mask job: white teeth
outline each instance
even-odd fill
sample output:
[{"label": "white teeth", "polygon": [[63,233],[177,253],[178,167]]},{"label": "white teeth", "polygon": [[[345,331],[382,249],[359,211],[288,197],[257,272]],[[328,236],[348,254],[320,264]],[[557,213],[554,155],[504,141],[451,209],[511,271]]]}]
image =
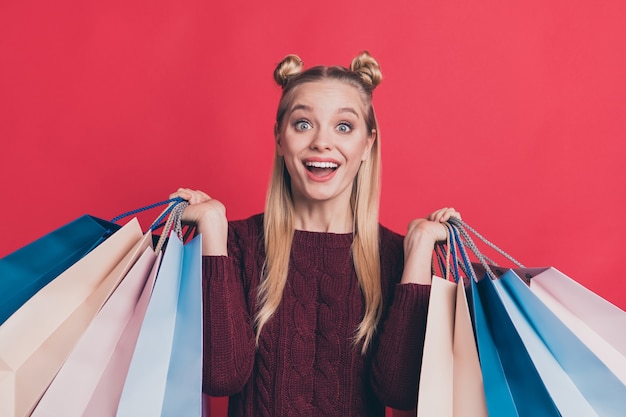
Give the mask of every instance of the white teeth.
[{"label": "white teeth", "polygon": [[332,162],[318,162],[308,161],[304,163],[307,167],[324,168],[337,168],[339,164]]}]

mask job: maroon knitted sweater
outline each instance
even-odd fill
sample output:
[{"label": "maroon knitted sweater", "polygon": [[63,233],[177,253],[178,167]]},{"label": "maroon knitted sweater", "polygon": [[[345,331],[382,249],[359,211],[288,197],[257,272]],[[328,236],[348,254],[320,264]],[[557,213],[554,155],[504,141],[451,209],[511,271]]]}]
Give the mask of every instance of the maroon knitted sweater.
[{"label": "maroon knitted sweater", "polygon": [[228,256],[203,257],[205,316],[204,389],[207,394],[215,396],[229,395],[229,416],[384,416],[384,406],[403,409],[415,407],[430,286],[411,284],[399,285],[403,264],[403,237],[381,226],[380,233],[381,271],[384,312],[374,343],[366,355],[361,355],[361,345],[353,346],[353,335],[364,314],[364,303],[351,258],[352,235],[298,231],[294,235],[288,279],[280,307],[262,329],[259,346],[255,346],[252,318],[256,308],[256,296],[265,257],[262,214],[246,219],[229,223]]}]

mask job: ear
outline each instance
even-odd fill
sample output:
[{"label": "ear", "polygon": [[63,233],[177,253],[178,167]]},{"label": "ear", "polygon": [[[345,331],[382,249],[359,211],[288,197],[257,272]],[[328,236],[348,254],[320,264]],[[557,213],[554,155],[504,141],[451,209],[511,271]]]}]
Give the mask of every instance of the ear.
[{"label": "ear", "polygon": [[283,156],[283,153],[281,145],[280,133],[279,130],[277,122],[274,126],[274,131],[275,141],[276,151],[277,155],[282,156]]},{"label": "ear", "polygon": [[377,139],[377,133],[376,129],[372,129],[370,136],[367,139],[366,148],[365,146],[364,152],[362,157],[362,161],[364,161],[368,159],[371,153],[371,150],[374,144]]}]

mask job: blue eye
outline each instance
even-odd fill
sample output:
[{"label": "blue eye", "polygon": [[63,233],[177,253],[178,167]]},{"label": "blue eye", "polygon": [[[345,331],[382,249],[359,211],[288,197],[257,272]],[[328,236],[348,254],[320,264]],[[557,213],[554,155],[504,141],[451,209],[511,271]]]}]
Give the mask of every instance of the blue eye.
[{"label": "blue eye", "polygon": [[352,130],[353,126],[349,123],[345,122],[341,122],[337,127],[337,130],[342,133],[348,133]]},{"label": "blue eye", "polygon": [[303,131],[311,129],[312,126],[311,125],[308,121],[304,120],[300,120],[296,122],[295,125],[296,130]]}]

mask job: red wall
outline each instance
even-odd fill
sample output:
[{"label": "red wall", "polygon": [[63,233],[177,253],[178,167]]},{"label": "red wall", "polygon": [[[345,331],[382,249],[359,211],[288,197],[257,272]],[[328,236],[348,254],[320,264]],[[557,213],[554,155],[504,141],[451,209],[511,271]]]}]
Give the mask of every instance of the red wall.
[{"label": "red wall", "polygon": [[[380,61],[385,79],[375,93],[375,105],[381,127],[384,166],[382,222],[402,233],[410,219],[447,205],[460,209],[466,221],[528,266],[553,265],[622,308],[626,308],[626,286],[622,272],[625,224],[620,218],[626,208],[625,138],[626,4],[621,0],[499,2],[433,1],[361,2],[357,5],[326,0],[312,2],[248,1],[215,2],[184,0],[168,1],[21,0],[0,2],[0,192],[2,196],[0,257],[85,212],[105,218],[163,199],[179,186],[201,188],[225,203],[232,220],[261,211],[273,152],[272,121],[280,92],[271,79],[275,64],[287,53],[298,53],[307,65],[348,63],[357,52],[366,48]],[[219,402],[213,415],[224,413]]]}]

